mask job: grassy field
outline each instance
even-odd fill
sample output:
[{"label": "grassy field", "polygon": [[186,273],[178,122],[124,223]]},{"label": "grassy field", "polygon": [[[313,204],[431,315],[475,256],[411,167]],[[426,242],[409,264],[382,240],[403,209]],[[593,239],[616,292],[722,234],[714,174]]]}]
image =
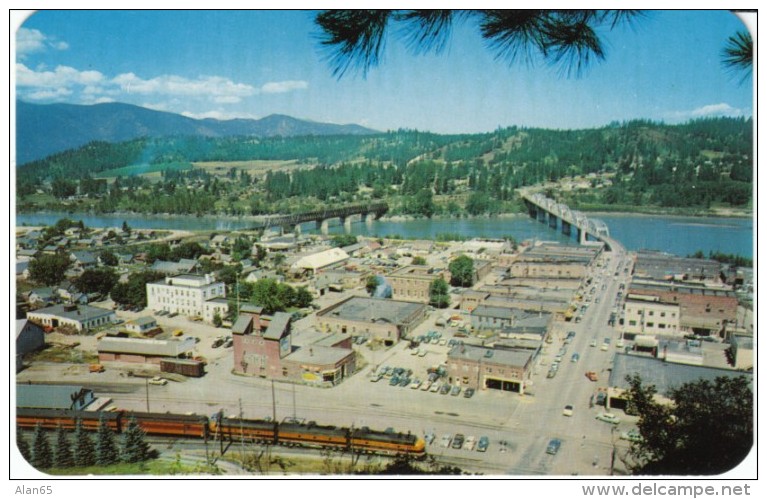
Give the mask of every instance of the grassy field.
[{"label": "grassy field", "polygon": [[98,174],[96,178],[113,178],[119,176],[125,177],[137,175],[144,175],[161,172],[165,170],[187,170],[192,168],[192,164],[184,162],[175,162],[171,163],[147,164],[138,165],[134,165],[103,171]]},{"label": "grassy field", "polygon": [[211,162],[195,162],[191,164],[196,168],[201,168],[214,175],[226,175],[232,167],[242,171],[246,171],[249,175],[259,177],[264,175],[269,171],[285,171],[300,168],[308,168],[313,165],[301,164],[294,160],[282,160],[278,161],[262,160],[251,160],[247,161],[235,161],[225,162],[221,161]]}]

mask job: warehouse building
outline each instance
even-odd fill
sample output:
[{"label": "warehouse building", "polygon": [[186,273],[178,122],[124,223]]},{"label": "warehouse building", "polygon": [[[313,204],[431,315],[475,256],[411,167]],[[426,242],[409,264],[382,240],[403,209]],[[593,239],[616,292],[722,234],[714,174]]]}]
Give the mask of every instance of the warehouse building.
[{"label": "warehouse building", "polygon": [[159,365],[162,359],[186,357],[190,356],[194,350],[196,343],[193,337],[175,338],[168,340],[104,336],[97,344],[97,350],[100,362],[108,362],[112,361],[155,364]]},{"label": "warehouse building", "polygon": [[26,318],[44,327],[56,328],[62,326],[70,326],[75,328],[79,332],[86,331],[93,328],[104,326],[111,324],[116,320],[116,315],[114,311],[86,305],[80,305],[60,304],[28,312]]},{"label": "warehouse building", "polygon": [[354,296],[349,298],[318,312],[316,316],[317,326],[321,331],[355,335],[377,340],[387,345],[393,345],[408,334],[425,319],[427,309],[425,305],[394,300]]}]

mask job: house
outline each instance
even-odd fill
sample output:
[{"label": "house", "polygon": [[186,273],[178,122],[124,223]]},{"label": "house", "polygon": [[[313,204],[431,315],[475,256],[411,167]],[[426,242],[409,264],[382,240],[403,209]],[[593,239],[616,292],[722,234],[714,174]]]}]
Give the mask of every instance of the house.
[{"label": "house", "polygon": [[227,247],[230,245],[231,241],[230,237],[226,235],[219,234],[214,236],[210,241],[210,248],[218,248]]},{"label": "house", "polygon": [[27,295],[27,301],[29,304],[42,305],[49,305],[58,302],[59,298],[55,288],[51,287],[46,287],[42,288],[36,288],[30,291]]},{"label": "house", "polygon": [[129,321],[125,323],[125,329],[130,332],[138,334],[143,334],[150,331],[154,330],[158,327],[157,322],[155,318],[150,316],[143,316]]},{"label": "house", "polygon": [[150,270],[168,275],[185,274],[192,272],[197,266],[197,261],[188,259],[182,259],[177,262],[171,262],[159,260],[156,260],[150,268]]},{"label": "house", "polygon": [[25,280],[29,278],[29,261],[16,261],[16,272],[15,274],[17,279]]},{"label": "house", "polygon": [[38,325],[26,319],[20,319],[16,321],[16,372],[19,372],[23,367],[23,355],[39,350],[45,346],[45,335],[43,329]]},{"label": "house", "polygon": [[97,266],[98,260],[92,253],[84,251],[76,251],[71,253],[70,258],[72,260],[74,268],[78,269],[82,271],[89,269],[95,268]]}]

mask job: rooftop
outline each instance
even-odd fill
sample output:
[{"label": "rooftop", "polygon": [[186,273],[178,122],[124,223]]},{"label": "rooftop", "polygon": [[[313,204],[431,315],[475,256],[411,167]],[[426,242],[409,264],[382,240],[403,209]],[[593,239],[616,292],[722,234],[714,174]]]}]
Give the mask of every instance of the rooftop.
[{"label": "rooftop", "polygon": [[115,352],[142,355],[147,355],[173,357],[192,350],[195,348],[195,340],[191,337],[187,337],[181,340],[165,340],[134,338],[112,337],[106,336],[99,341],[96,349],[100,352]]},{"label": "rooftop", "polygon": [[386,322],[394,324],[401,324],[409,320],[412,315],[425,307],[421,304],[385,299],[354,296],[347,300],[318,313],[318,316],[326,316],[361,322]]},{"label": "rooftop", "polygon": [[306,364],[323,365],[327,366],[336,364],[349,356],[354,354],[353,350],[329,347],[314,344],[310,346],[301,348],[288,355],[285,359],[289,361]]},{"label": "rooftop", "polygon": [[73,402],[72,395],[92,391],[81,386],[69,385],[32,385],[18,384],[16,387],[16,407],[35,408],[64,409],[71,409]]},{"label": "rooftop", "polygon": [[29,312],[28,314],[41,315],[48,315],[67,318],[73,320],[90,320],[115,315],[115,311],[86,305],[71,305],[59,304]]},{"label": "rooftop", "polygon": [[494,364],[515,367],[524,367],[529,363],[534,353],[530,350],[496,349],[467,345],[457,345],[452,348],[448,354],[448,359],[458,359],[489,364]]}]

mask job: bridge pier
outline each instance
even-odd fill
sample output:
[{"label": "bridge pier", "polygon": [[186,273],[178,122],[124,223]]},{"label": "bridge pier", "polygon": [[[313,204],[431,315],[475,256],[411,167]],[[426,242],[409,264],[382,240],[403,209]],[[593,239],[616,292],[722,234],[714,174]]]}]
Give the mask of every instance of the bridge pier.
[{"label": "bridge pier", "polygon": [[571,226],[569,223],[564,220],[562,220],[562,233],[567,236],[571,236]]},{"label": "bridge pier", "polygon": [[323,235],[327,235],[329,230],[329,219],[325,219],[318,223],[320,224],[319,225],[320,231]]},{"label": "bridge pier", "polygon": [[347,234],[351,232],[352,216],[349,216],[345,217],[341,217],[341,221],[344,227],[344,230]]},{"label": "bridge pier", "polygon": [[369,213],[364,215],[364,220],[367,226],[374,224],[373,223],[376,219],[376,215],[373,213]]},{"label": "bridge pier", "polygon": [[538,221],[542,223],[546,223],[547,219],[547,213],[543,210],[537,210],[537,217]]},{"label": "bridge pier", "polygon": [[548,223],[549,221],[549,227],[555,230],[557,229],[558,221],[558,220],[557,216],[553,215],[554,214],[549,213],[549,217]]}]

